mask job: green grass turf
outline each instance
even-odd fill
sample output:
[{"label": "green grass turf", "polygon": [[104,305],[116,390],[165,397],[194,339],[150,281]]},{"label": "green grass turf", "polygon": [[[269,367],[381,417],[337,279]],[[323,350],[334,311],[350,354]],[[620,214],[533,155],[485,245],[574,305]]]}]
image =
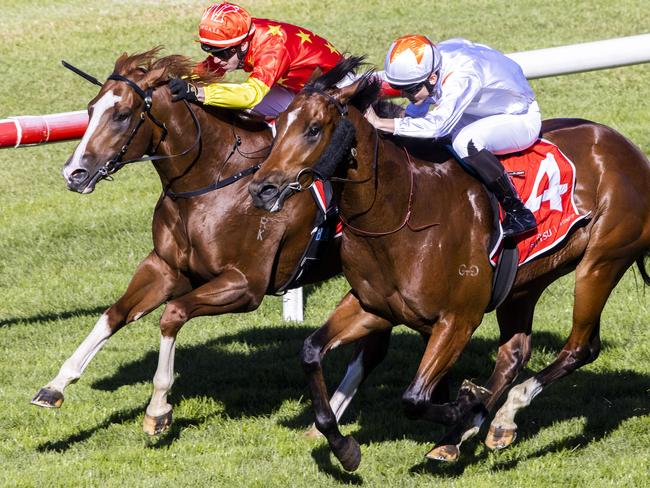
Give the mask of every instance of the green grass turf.
[{"label": "green grass turf", "polygon": [[[504,452],[491,453],[480,443],[485,433],[463,445],[461,461],[451,466],[425,462],[422,456],[441,435],[441,428],[403,418],[400,397],[416,370],[422,346],[418,336],[402,328],[396,329],[388,358],[362,388],[344,419],[344,433],[353,433],[362,444],[363,460],[358,473],[344,474],[323,443],[310,441],[301,435],[312,419],[308,396],[297,355],[305,336],[321,323],[347,288],[342,277],[309,289],[304,326],[281,322],[281,300],[270,297],[252,314],[196,319],[187,324],[179,336],[173,393],[175,422],[169,434],[151,440],[140,431],[157,359],[159,311],[126,328],[108,342],[76,385],[69,386],[62,410],[42,410],[27,404],[34,393],[55,375],[61,365],[83,339],[103,309],[122,293],[136,265],[150,249],[150,215],[161,187],[149,165],[129,167],[87,197],[66,191],[59,171],[74,147],[74,142],[30,148],[0,149],[0,486],[335,486],[343,484],[374,486],[647,486],[650,449],[650,334],[648,326],[648,295],[637,273],[629,272],[611,297],[602,319],[603,350],[598,360],[544,392],[519,417],[519,440]],[[101,78],[109,74],[115,59],[124,51],[137,52],[163,43],[169,52],[201,56],[193,40],[204,1],[30,1],[0,0],[0,117],[83,109],[97,89],[59,66],[63,58]],[[650,23],[650,5],[642,0],[572,2],[495,1],[330,1],[242,0],[255,15],[298,23],[328,38],[343,51],[367,54],[370,62],[379,64],[392,38],[410,32],[423,32],[438,40],[461,35],[509,52],[644,33]],[[536,80],[533,84],[545,117],[570,116],[589,118],[613,126],[650,153],[650,116],[648,112],[650,65]],[[572,276],[553,285],[543,296],[536,313],[533,356],[523,377],[551,362],[569,332],[572,300]],[[488,315],[452,374],[456,384],[464,378],[486,379],[493,364],[497,334],[494,314]],[[343,373],[349,349],[332,353],[324,365],[331,386]]]}]

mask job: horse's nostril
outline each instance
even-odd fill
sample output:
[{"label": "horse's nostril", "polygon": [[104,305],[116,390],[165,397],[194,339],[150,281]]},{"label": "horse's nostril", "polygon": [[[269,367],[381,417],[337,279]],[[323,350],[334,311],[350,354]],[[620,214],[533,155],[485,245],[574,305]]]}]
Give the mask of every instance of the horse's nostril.
[{"label": "horse's nostril", "polygon": [[82,182],[87,178],[88,174],[87,170],[81,169],[75,169],[69,176],[70,181],[76,182],[77,183]]},{"label": "horse's nostril", "polygon": [[264,185],[259,192],[260,197],[267,199],[275,196],[278,194],[278,190],[277,186],[273,185]]}]

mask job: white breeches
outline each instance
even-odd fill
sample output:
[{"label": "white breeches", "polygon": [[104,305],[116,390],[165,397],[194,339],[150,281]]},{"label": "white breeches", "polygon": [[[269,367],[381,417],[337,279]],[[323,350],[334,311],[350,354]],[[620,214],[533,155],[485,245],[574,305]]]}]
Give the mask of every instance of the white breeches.
[{"label": "white breeches", "polygon": [[505,154],[520,151],[530,146],[538,139],[541,127],[541,115],[537,102],[533,102],[526,113],[520,114],[499,114],[480,118],[470,115],[464,115],[452,132],[452,145],[457,154],[462,158],[469,156],[468,147],[471,141],[478,152],[484,148],[494,154]]}]

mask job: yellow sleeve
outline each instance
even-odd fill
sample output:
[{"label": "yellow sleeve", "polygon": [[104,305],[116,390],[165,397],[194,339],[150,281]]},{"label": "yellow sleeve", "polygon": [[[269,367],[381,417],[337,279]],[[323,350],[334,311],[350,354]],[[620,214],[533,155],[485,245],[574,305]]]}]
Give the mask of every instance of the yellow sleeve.
[{"label": "yellow sleeve", "polygon": [[203,103],[206,105],[218,106],[237,109],[247,109],[252,108],[258,104],[271,89],[257,78],[250,77],[243,83],[238,84],[232,83],[213,83],[204,87],[205,100]]}]

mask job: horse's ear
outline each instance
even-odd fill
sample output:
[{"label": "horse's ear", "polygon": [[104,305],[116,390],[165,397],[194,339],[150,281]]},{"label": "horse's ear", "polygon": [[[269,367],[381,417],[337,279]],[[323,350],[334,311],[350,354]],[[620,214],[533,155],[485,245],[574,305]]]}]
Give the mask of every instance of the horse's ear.
[{"label": "horse's ear", "polygon": [[306,84],[310,84],[323,75],[323,71],[322,70],[318,65],[313,71],[308,80]]},{"label": "horse's ear", "polygon": [[149,71],[146,75],[145,84],[144,82],[146,88],[154,86],[164,77],[166,77],[167,71],[168,71],[166,67],[160,67]]},{"label": "horse's ear", "polygon": [[339,101],[342,105],[346,105],[352,97],[356,94],[364,80],[362,77],[357,80],[349,85],[343,87],[336,91],[333,95],[334,98]]}]

